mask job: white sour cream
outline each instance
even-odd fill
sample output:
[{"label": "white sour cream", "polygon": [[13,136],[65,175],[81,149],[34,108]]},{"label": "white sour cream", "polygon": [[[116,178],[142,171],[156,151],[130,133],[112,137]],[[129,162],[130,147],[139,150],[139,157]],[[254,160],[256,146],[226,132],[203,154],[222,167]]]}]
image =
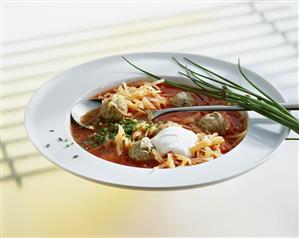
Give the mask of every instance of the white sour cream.
[{"label": "white sour cream", "polygon": [[154,137],[150,140],[160,155],[162,156],[171,151],[176,154],[184,155],[190,157],[191,155],[190,148],[194,146],[198,140],[197,135],[193,132],[189,130],[185,129],[181,127],[175,127],[171,126],[173,127],[169,127],[162,130]]}]

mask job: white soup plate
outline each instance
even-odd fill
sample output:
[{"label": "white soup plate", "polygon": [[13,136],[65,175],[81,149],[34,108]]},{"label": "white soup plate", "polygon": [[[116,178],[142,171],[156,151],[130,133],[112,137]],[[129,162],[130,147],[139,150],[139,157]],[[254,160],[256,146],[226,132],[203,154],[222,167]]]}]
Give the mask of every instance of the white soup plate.
[{"label": "white soup plate", "polygon": [[[248,112],[248,133],[238,146],[226,154],[212,161],[198,165],[168,169],[150,169],[130,167],[113,163],[97,157],[84,150],[76,143],[68,147],[64,145],[73,141],[70,129],[70,111],[74,104],[80,100],[87,98],[102,90],[119,84],[125,81],[145,77],[119,56],[109,57],[88,62],[70,69],[45,83],[33,96],[27,106],[25,114],[25,126],[28,136],[37,149],[49,160],[58,166],[74,174],[96,182],[118,186],[145,189],[178,189],[212,184],[238,176],[254,168],[266,160],[278,147],[284,140],[289,132],[287,128],[276,123],[253,112]],[[178,79],[178,66],[171,57],[181,58],[186,57],[214,70],[220,74],[250,89],[250,87],[241,76],[236,65],[204,56],[178,53],[140,53],[123,55],[129,60],[144,69],[161,76],[173,77],[177,81],[191,83],[186,79]],[[267,93],[280,102],[286,102],[281,92],[269,82],[251,71],[245,69],[246,73],[251,80]],[[67,138],[68,142],[58,142],[57,137]],[[46,147],[47,143],[51,146]]]}]

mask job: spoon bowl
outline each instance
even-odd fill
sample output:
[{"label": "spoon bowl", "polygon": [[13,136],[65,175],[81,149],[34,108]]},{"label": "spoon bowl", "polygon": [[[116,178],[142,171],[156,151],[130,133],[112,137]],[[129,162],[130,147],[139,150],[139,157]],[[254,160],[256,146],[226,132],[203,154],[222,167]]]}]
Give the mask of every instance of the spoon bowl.
[{"label": "spoon bowl", "polygon": [[81,126],[88,129],[91,129],[90,125],[88,125],[84,124],[81,120],[83,118],[81,117],[85,115],[89,112],[100,107],[102,103],[102,100],[98,100],[98,99],[96,100],[85,100],[77,102],[72,108],[71,113],[72,118]]}]

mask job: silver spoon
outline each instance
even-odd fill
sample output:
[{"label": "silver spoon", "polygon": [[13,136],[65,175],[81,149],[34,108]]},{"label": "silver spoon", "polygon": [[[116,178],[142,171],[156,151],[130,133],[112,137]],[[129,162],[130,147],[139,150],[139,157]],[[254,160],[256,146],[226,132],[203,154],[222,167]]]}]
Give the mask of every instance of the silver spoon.
[{"label": "silver spoon", "polygon": [[[248,109],[238,106],[217,105],[216,105],[210,105],[206,106],[196,106],[182,107],[178,107],[170,108],[159,110],[155,110],[149,111],[148,116],[149,120],[153,120],[163,115],[174,112],[182,112],[186,111],[190,112],[201,111],[250,111],[252,110]],[[299,104],[281,103],[280,105],[284,107],[288,110],[299,110]]]},{"label": "silver spoon", "polygon": [[102,100],[98,99],[94,100],[88,100],[80,101],[73,106],[71,110],[71,115],[72,117],[79,125],[88,129],[93,129],[89,125],[83,124],[81,120],[82,116],[86,115],[89,112],[100,107],[102,103]]},{"label": "silver spoon", "polygon": [[[249,111],[251,110],[238,106],[216,105],[209,105],[207,106],[198,106],[182,107],[178,107],[170,108],[159,110],[154,110],[148,111],[148,118],[149,120],[153,120],[163,115],[174,112],[183,112],[190,111],[188,112],[201,111]],[[96,99],[98,100],[89,100],[81,101],[74,105],[71,111],[71,114],[73,118],[77,123],[83,127],[90,129],[92,128],[88,125],[86,125],[81,122],[81,117],[87,113],[88,112],[92,110],[100,107],[102,102],[101,101],[101,100]],[[289,110],[299,110],[299,104],[281,103],[282,106]]]}]

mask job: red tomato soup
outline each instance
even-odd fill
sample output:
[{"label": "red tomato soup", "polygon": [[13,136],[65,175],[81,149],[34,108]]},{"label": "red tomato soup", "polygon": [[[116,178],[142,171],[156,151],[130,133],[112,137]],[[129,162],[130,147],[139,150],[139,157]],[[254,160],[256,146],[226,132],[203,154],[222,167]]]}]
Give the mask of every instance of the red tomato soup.
[{"label": "red tomato soup", "polygon": [[[147,114],[148,110],[153,110],[174,107],[185,103],[189,105],[212,105],[227,104],[226,102],[207,97],[193,92],[183,92],[183,90],[162,82],[156,84],[146,81],[134,81],[136,82],[125,84],[111,89],[94,96],[104,100],[101,109],[95,110],[84,117],[82,121],[93,125],[94,130],[87,129],[78,125],[75,121],[71,120],[71,129],[74,140],[84,149],[90,153],[102,159],[115,163],[123,165],[145,168],[171,168],[179,166],[188,166],[210,161],[229,151],[239,144],[246,134],[247,124],[247,117],[245,113],[241,112],[179,112],[166,114],[158,118],[152,122],[147,120]],[[173,151],[168,151],[165,155],[160,152],[150,143],[151,139],[162,131],[171,126],[177,126],[193,132],[198,136],[198,143],[189,149],[192,151],[191,156],[177,154]]]}]

